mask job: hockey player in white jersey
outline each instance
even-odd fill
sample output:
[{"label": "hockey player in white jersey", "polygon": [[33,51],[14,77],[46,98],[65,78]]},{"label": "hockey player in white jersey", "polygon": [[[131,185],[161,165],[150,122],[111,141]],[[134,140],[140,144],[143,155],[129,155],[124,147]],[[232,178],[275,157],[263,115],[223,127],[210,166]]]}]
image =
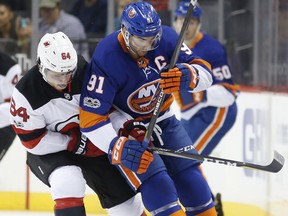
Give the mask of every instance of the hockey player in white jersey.
[{"label": "hockey player in white jersey", "polygon": [[10,100],[12,93],[14,87],[21,77],[22,70],[20,65],[10,56],[0,51],[0,162],[4,156],[13,142],[16,135],[10,124],[9,116]]},{"label": "hockey player in white jersey", "polygon": [[33,173],[45,184],[50,187],[52,197],[55,202],[54,212],[56,216],[86,216],[83,200],[86,182],[98,195],[102,207],[108,210],[109,215],[126,216],[144,216],[145,212],[139,196],[135,196],[135,192],[131,189],[114,165],[110,165],[107,155],[92,144],[85,136],[81,136],[78,125],[79,101],[83,78],[87,62],[82,57],[77,55],[69,38],[62,31],[57,33],[44,35],[38,44],[37,55],[37,64],[29,70],[16,86],[13,93],[10,110],[11,122],[14,129],[28,153],[27,163]]}]

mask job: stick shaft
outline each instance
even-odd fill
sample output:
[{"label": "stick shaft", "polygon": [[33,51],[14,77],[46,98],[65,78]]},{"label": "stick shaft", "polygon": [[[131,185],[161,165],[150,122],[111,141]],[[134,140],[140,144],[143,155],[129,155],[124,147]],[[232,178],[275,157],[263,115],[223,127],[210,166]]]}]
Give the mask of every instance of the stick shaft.
[{"label": "stick shaft", "polygon": [[209,162],[230,166],[246,168],[264,171],[276,173],[278,172],[283,168],[285,161],[284,157],[279,153],[276,151],[274,151],[274,155],[273,160],[269,165],[262,165],[250,163],[243,162],[234,160],[215,157],[210,156],[206,156],[195,154],[183,152],[179,152],[167,149],[158,148],[154,147],[149,147],[149,150],[155,153],[163,155],[170,156],[178,157],[187,159],[198,160],[202,162]]},{"label": "stick shaft", "polygon": [[[194,8],[197,2],[196,0],[191,0],[190,3],[188,10],[185,17],[184,22],[182,26],[181,31],[178,38],[176,46],[174,51],[169,65],[169,69],[173,68],[175,65],[177,61],[180,51],[182,44],[184,40],[185,32],[186,32],[191,19]],[[161,89],[160,93],[157,99],[157,102],[153,111],[151,119],[147,128],[147,129],[143,142],[144,145],[148,145],[148,144],[150,140],[158,117],[163,103],[164,102],[165,94],[162,89]]]}]

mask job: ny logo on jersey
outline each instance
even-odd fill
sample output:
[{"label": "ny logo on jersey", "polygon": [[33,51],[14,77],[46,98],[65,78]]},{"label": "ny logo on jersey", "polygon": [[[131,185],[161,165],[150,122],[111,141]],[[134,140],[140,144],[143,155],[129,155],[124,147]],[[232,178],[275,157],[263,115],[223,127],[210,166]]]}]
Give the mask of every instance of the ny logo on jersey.
[{"label": "ny logo on jersey", "polygon": [[157,102],[157,99],[160,93],[160,89],[158,87],[159,83],[157,82],[160,80],[153,80],[155,81],[143,85],[131,94],[130,95],[127,100],[129,108],[133,111],[137,113],[143,114],[147,114],[149,113],[154,109]]}]

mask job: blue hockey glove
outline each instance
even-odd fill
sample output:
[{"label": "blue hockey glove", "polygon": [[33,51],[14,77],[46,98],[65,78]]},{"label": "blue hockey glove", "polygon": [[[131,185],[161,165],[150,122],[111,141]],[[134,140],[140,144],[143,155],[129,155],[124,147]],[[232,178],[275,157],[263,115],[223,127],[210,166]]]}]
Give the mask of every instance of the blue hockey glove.
[{"label": "blue hockey glove", "polygon": [[108,153],[108,157],[111,163],[111,164],[118,165],[122,165],[129,169],[138,174],[141,174],[146,172],[150,164],[153,160],[153,154],[147,150],[145,149],[147,148],[142,145],[142,143],[135,140],[130,140],[126,137],[120,136],[122,137],[117,137],[115,138],[111,141]]},{"label": "blue hockey glove", "polygon": [[186,63],[177,63],[174,68],[170,69],[164,67],[161,71],[161,75],[160,73],[161,78],[159,82],[160,82],[160,88],[162,88],[164,93],[166,94],[170,94],[173,92],[181,90],[192,90],[197,86],[199,78],[198,71],[192,66]]}]

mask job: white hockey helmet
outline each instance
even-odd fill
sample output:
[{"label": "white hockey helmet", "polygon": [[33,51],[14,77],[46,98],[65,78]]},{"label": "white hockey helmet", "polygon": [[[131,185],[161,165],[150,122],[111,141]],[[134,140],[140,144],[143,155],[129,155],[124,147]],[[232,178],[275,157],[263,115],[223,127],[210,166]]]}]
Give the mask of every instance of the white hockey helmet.
[{"label": "white hockey helmet", "polygon": [[77,63],[78,59],[76,50],[74,48],[72,43],[68,37],[62,32],[58,32],[53,34],[46,33],[41,39],[38,45],[37,52],[37,62],[39,67],[39,71],[42,75],[45,81],[47,81],[46,76],[48,71],[53,71],[51,72],[59,73],[59,75],[64,74],[71,72],[73,76],[77,68]]}]

